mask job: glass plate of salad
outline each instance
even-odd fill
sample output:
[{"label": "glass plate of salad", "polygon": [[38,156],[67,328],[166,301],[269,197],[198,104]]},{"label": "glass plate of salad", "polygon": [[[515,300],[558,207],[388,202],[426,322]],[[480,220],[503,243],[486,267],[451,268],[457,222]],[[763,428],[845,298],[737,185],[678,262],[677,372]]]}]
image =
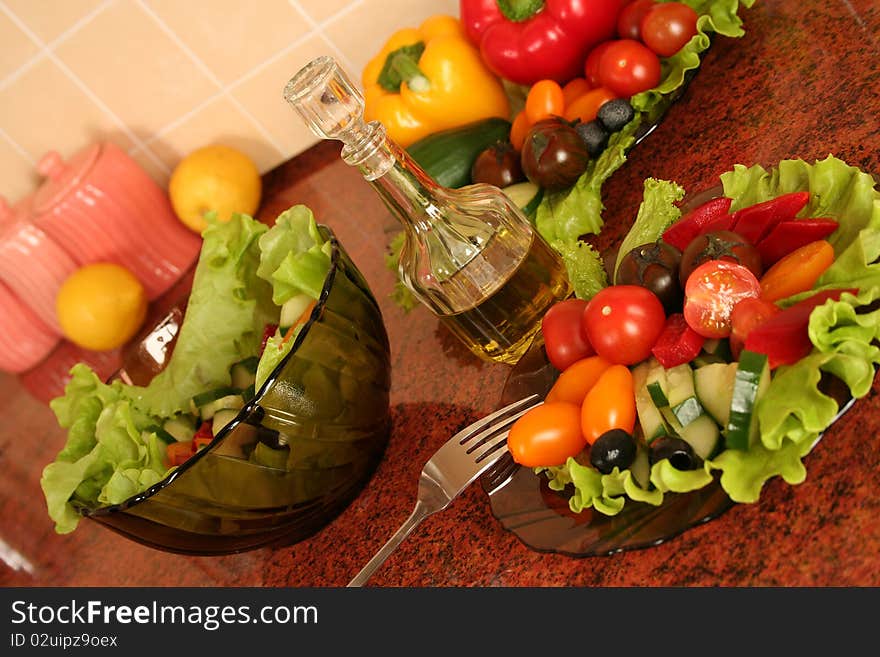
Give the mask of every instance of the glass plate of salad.
[{"label": "glass plate of salad", "polygon": [[[735,449],[729,442],[730,425],[718,421],[719,442],[692,468],[682,474],[652,458],[649,477],[638,475],[636,463],[603,476],[593,467],[588,448],[561,467],[519,467],[505,486],[489,493],[492,512],[505,527],[534,549],[576,556],[596,556],[657,545],[697,525],[716,518],[737,503],[757,502],[764,484],[777,476],[794,485],[807,477],[803,462],[828,428],[871,389],[880,357],[876,344],[880,334],[880,196],[873,177],[831,156],[812,165],[800,160],[786,160],[771,169],[738,165],[721,176],[722,187],[683,199],[684,191],[673,183],[646,180],[644,204],[652,212],[640,212],[620,251],[680,233],[704,203],[723,197],[730,198],[729,213],[807,191],[810,197],[796,217],[798,231],[815,228],[810,218],[820,217],[838,222],[837,230],[824,238],[833,246],[834,259],[809,289],[776,301],[787,318],[803,303],[833,293],[831,298],[811,308],[801,329],[807,338],[807,350],[780,362],[792,340],[778,340],[766,345],[748,340],[737,358],[704,354],[687,364],[695,372],[714,361],[717,370],[745,368],[748,346],[765,350],[769,381],[754,401],[755,433],[745,445]],[[509,374],[500,401],[501,405],[530,393],[547,394],[559,377],[542,339],[536,342]],[[639,412],[633,433],[644,448],[647,443]],[[707,414],[717,421],[711,395],[702,397]],[[670,214],[664,220],[657,210],[665,205]],[[630,365],[634,373],[644,368],[644,362]],[[714,391],[723,397],[726,392],[715,386]]]}]

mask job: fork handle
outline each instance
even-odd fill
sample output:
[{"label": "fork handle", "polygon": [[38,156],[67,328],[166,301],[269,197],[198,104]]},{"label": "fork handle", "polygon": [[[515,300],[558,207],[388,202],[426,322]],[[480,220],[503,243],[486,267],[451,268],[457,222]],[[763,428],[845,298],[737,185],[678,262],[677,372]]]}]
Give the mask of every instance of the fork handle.
[{"label": "fork handle", "polygon": [[432,513],[421,501],[417,501],[416,505],[408,518],[373,557],[349,583],[347,587],[359,587],[363,585],[419,523]]}]

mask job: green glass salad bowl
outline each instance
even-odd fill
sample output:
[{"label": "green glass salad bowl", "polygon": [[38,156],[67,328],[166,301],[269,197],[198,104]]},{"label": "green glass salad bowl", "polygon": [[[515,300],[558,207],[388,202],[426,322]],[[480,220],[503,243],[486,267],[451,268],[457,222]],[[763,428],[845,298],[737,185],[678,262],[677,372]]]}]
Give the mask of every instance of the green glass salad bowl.
[{"label": "green glass salad bowl", "polygon": [[[312,535],[334,519],[359,493],[382,457],[390,432],[390,359],[388,338],[379,307],[365,280],[330,229],[323,225],[318,228],[331,245],[331,265],[319,298],[286,357],[274,369],[254,395],[209,444],[148,489],[114,505],[77,509],[83,516],[141,544],[168,551],[196,555],[227,554],[274,545],[291,544]],[[173,343],[190,288],[180,285],[159,318],[131,347],[123,369],[114,376],[142,385],[161,368],[162,360],[148,362]]]}]

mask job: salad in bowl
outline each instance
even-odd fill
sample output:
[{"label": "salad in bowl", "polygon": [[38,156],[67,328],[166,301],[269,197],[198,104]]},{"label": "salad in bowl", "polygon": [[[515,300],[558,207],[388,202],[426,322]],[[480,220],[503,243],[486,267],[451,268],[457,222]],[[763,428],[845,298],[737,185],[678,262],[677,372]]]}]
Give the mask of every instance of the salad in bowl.
[{"label": "salad in bowl", "polygon": [[[509,445],[513,460],[567,500],[567,513],[599,519],[638,514],[643,523],[645,507],[661,512],[689,494],[711,498],[715,515],[732,503],[756,503],[766,482],[778,476],[791,485],[801,483],[808,476],[804,460],[842,410],[871,390],[880,356],[880,309],[880,196],[872,176],[830,155],[822,161],[784,160],[772,168],[738,165],[720,176],[721,187],[681,211],[684,190],[674,182],[647,179],[639,214],[608,267],[591,267],[605,274],[592,297],[567,299],[553,307],[543,319],[540,353],[512,388],[544,387],[545,403],[525,415],[510,430]],[[666,517],[657,534],[638,546],[650,544],[711,516],[696,517],[687,512],[677,522]],[[635,546],[627,532],[599,537],[608,551]],[[592,547],[580,544],[582,554]]]},{"label": "salad in bowl", "polygon": [[351,501],[380,460],[390,432],[390,349],[380,309],[363,278],[330,229],[318,224],[307,206],[297,205],[282,213],[271,227],[243,214],[208,226],[190,289],[183,290],[173,309],[184,317],[179,325],[161,320],[139,344],[149,350],[162,342],[167,350],[155,371],[139,372],[128,366],[105,382],[85,364],[74,365],[65,393],[49,403],[67,437],[55,460],[44,468],[40,483],[57,533],[71,533],[85,516],[148,545],[173,551],[202,554],[235,552],[280,541],[291,542],[315,532]]}]

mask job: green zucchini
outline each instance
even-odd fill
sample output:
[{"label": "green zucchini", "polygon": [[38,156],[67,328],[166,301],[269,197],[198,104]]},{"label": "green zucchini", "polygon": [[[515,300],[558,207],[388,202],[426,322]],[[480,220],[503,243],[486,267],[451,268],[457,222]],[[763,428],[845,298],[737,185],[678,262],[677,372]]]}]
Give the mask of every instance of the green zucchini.
[{"label": "green zucchini", "polygon": [[410,156],[441,186],[452,188],[458,188],[472,183],[471,168],[478,155],[484,150],[498,141],[508,141],[511,125],[510,121],[499,117],[492,117],[467,124],[462,126],[433,133],[413,143],[406,149]]}]

